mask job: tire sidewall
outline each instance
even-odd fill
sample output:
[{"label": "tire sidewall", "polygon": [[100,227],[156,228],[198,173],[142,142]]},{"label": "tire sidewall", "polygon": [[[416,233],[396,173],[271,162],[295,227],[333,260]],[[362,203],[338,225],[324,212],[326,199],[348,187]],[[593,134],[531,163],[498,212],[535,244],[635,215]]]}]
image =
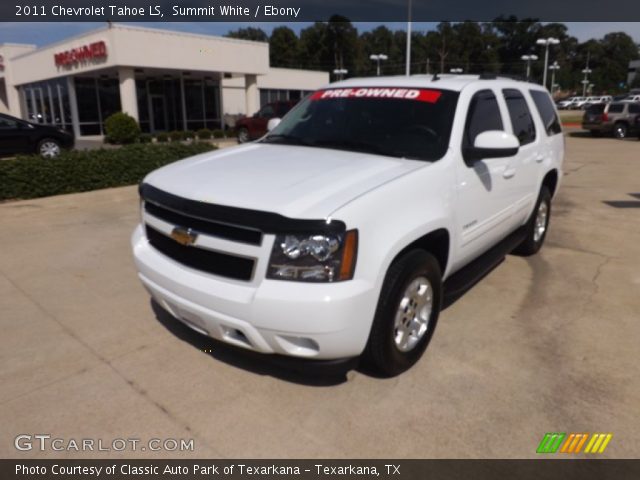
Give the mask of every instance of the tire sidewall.
[{"label": "tire sidewall", "polygon": [[245,127],[241,127],[238,132],[238,142],[241,143],[245,143],[249,141],[250,140],[249,136],[249,132],[247,128]]},{"label": "tire sidewall", "polygon": [[[403,267],[399,275],[392,279],[386,279],[380,298],[380,307],[376,315],[377,328],[381,328],[381,346],[383,357],[387,359],[385,367],[387,375],[395,375],[407,370],[418,361],[426,349],[435,331],[442,301],[442,285],[440,269],[436,260],[426,252],[418,251],[409,254],[401,259]],[[411,350],[407,352],[400,351],[394,343],[394,326],[397,309],[407,287],[414,279],[423,276],[429,280],[433,293],[433,304],[427,331],[417,345]]]}]

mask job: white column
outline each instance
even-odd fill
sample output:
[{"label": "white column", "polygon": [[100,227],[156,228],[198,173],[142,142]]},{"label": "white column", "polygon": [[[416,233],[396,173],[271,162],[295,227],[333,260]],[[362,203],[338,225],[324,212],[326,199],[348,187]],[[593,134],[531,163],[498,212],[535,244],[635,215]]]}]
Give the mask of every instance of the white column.
[{"label": "white column", "polygon": [[133,68],[126,67],[122,67],[118,69],[119,81],[119,86],[122,111],[132,117],[137,121],[139,121],[137,97],[135,79],[135,73]]},{"label": "white column", "polygon": [[245,87],[246,115],[250,116],[256,113],[259,109],[259,95],[257,83],[257,75],[245,75]]},{"label": "white column", "polygon": [[67,76],[67,87],[69,98],[69,103],[72,122],[72,127],[75,138],[80,137],[79,120],[77,101],[74,78],[71,76]]}]

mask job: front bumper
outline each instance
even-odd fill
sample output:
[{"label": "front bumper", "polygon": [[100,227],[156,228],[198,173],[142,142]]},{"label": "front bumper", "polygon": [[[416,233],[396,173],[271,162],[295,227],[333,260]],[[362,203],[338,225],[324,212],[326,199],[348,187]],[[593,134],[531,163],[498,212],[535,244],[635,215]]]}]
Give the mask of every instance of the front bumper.
[{"label": "front bumper", "polygon": [[148,243],[141,226],[137,226],[132,237],[133,252],[140,279],[155,300],[172,315],[198,332],[230,344],[267,354],[279,354],[302,358],[330,360],[354,357],[361,354],[367,341],[377,301],[377,294],[373,285],[362,280],[354,280],[332,284],[311,284],[264,279],[264,272],[255,272],[263,279],[249,283],[222,278],[186,267],[160,253]]}]

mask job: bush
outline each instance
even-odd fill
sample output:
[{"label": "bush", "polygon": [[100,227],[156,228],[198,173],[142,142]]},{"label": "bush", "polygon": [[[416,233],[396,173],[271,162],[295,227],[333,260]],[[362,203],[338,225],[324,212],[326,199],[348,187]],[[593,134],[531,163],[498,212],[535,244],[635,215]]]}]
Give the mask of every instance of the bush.
[{"label": "bush", "polygon": [[212,133],[211,130],[205,128],[197,131],[197,137],[204,140],[209,139],[212,137]]},{"label": "bush", "polygon": [[219,129],[215,129],[212,133],[214,138],[218,139],[223,138],[225,137],[225,133],[224,130]]},{"label": "bush", "polygon": [[168,135],[172,142],[179,142],[183,140],[183,131],[180,131],[176,130],[175,131],[171,131]]},{"label": "bush", "polygon": [[105,140],[110,143],[121,144],[128,144],[133,143],[137,140],[141,133],[139,125],[134,118],[123,112],[117,112],[106,118],[104,122],[105,132]]},{"label": "bush", "polygon": [[157,142],[162,143],[164,143],[168,142],[169,138],[168,134],[165,132],[161,132],[157,134],[156,133],[156,138]]},{"label": "bush", "polygon": [[139,142],[142,143],[151,143],[153,138],[154,137],[150,134],[146,133],[142,133],[139,137]]},{"label": "bush", "polygon": [[186,130],[188,131],[183,131],[183,139],[186,140],[192,139],[196,138],[196,135],[194,131]]},{"label": "bush", "polygon": [[162,166],[184,158],[215,149],[215,147],[207,143],[194,143],[189,145],[181,144],[156,145],[148,144],[134,144],[115,149],[105,149],[63,152],[60,156],[52,159],[45,159],[37,155],[23,156],[0,161],[0,200],[17,199],[24,199],[86,191],[135,184],[141,181],[147,173]]}]

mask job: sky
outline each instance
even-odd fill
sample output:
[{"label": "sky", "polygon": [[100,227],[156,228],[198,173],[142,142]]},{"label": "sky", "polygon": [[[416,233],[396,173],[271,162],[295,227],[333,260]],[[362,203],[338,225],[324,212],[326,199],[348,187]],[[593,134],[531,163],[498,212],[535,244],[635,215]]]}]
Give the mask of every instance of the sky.
[{"label": "sky", "polygon": [[[26,43],[41,46],[68,38],[102,26],[105,23],[73,22],[27,23],[14,23],[0,22],[0,43]],[[132,24],[154,28],[158,28],[213,35],[223,35],[229,31],[244,27],[250,26],[261,28],[270,35],[272,29],[284,23],[230,23],[216,22],[145,22]],[[636,42],[640,44],[640,22],[567,22],[569,33],[582,41],[592,38],[602,38],[606,33],[623,31],[630,35]],[[369,31],[382,23],[364,22],[353,22],[358,31]],[[414,31],[424,31],[434,29],[437,23],[415,22],[412,27]],[[312,24],[305,22],[286,23],[286,25],[297,32]],[[383,24],[392,30],[406,30],[406,23],[402,22]]]}]

